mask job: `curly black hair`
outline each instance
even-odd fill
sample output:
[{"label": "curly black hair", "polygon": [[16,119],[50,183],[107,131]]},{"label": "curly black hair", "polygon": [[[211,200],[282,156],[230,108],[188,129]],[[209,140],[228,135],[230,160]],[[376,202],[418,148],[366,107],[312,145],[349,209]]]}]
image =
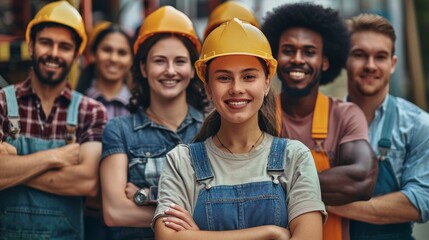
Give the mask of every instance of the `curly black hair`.
[{"label": "curly black hair", "polygon": [[286,4],[276,8],[271,12],[268,13],[261,28],[269,41],[273,51],[273,56],[277,58],[279,46],[279,40],[282,33],[289,28],[298,27],[302,27],[310,29],[320,34],[323,42],[323,55],[326,56],[329,62],[329,67],[327,71],[323,72],[320,84],[323,85],[330,83],[339,75],[346,62],[350,46],[348,32],[345,23],[337,11],[331,8],[325,8],[322,6],[309,3],[296,3],[292,4]]}]

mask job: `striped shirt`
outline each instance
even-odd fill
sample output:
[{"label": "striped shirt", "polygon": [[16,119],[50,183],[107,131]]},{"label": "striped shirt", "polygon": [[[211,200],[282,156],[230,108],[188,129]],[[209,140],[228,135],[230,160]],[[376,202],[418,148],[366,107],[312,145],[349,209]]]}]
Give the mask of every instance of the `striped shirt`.
[{"label": "striped shirt", "polygon": [[[40,99],[32,88],[30,78],[23,82],[15,85],[15,90],[19,108],[20,124],[20,134],[24,136],[44,139],[48,140],[55,139],[64,139],[66,132],[66,125],[67,109],[71,100],[72,92],[71,86],[68,83],[59,96],[55,100],[49,115],[45,115],[41,104]],[[101,141],[102,130],[106,122],[107,116],[105,108],[99,102],[87,97],[83,97],[79,107],[78,124],[76,131],[77,138],[79,143],[83,143],[91,141]],[[9,136],[9,122],[7,118],[7,106],[4,92],[0,90],[0,139],[4,140],[5,136]]]}]

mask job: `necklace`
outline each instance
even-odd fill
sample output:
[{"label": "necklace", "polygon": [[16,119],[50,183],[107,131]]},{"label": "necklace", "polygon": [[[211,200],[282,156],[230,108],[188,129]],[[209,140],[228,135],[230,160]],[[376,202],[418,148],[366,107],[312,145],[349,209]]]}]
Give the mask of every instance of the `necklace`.
[{"label": "necklace", "polygon": [[[261,130],[261,134],[256,141],[251,147],[248,152],[249,154],[252,151],[257,144],[261,138],[261,137],[265,135],[263,133]],[[218,136],[218,134],[215,135],[217,139],[223,148],[224,148],[229,152],[232,154],[234,154],[229,148],[224,145]]]},{"label": "necklace", "polygon": [[164,127],[172,128],[176,130],[180,125],[180,123],[178,124],[171,122],[173,121],[168,121],[160,117],[148,107],[146,110],[146,114],[152,118],[152,120],[154,120],[159,124],[166,126]]}]

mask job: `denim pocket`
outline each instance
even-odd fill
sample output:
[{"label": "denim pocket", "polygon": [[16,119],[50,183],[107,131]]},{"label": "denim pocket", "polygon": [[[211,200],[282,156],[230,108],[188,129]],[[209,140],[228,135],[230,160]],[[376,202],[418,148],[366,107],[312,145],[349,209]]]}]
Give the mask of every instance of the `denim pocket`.
[{"label": "denim pocket", "polygon": [[129,180],[133,183],[140,187],[147,186],[157,186],[161,172],[165,162],[167,149],[165,146],[159,145],[141,145],[139,146],[133,146],[129,148],[130,157],[129,162]]},{"label": "denim pocket", "polygon": [[78,239],[78,232],[69,221],[62,211],[43,208],[32,208],[23,206],[21,207],[12,207],[6,208],[4,212],[0,216],[0,239],[52,239],[50,238],[59,239]]},{"label": "denim pocket", "polygon": [[287,227],[287,210],[285,197],[285,193],[280,185],[275,185],[271,182],[260,182],[231,186],[215,186],[208,190],[202,190],[197,201],[197,205],[194,213],[194,217],[201,229],[210,230],[228,230],[241,229],[265,225],[274,225]]}]

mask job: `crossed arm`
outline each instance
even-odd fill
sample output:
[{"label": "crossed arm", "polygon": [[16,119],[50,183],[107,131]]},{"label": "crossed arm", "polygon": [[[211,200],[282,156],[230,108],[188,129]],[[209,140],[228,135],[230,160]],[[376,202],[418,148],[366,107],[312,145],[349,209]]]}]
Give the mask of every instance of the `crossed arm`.
[{"label": "crossed arm", "polygon": [[341,144],[339,148],[338,164],[336,166],[319,173],[319,177],[322,195],[322,199],[326,205],[333,205],[331,206],[341,205],[360,200],[367,200],[370,198],[375,186],[378,169],[377,159],[369,143],[365,140],[359,140]]},{"label": "crossed arm", "polygon": [[377,224],[389,224],[407,222],[418,221],[420,217],[419,211],[415,208],[404,194],[400,192],[394,192],[392,193],[372,198],[368,201],[359,201],[340,206],[328,206],[328,211],[347,218],[370,223]]},{"label": "crossed arm", "polygon": [[200,230],[193,220],[192,216],[182,207],[173,204],[166,212],[167,216],[158,218],[155,223],[155,232],[157,239],[174,239],[178,240],[185,239],[205,239],[209,240],[214,239],[222,239],[227,240],[231,239],[238,240],[262,240],[266,239],[269,240],[310,239],[322,239],[322,216],[320,212],[311,212],[303,214],[294,219],[290,223],[290,229],[283,228],[273,225],[262,226],[239,230],[219,231],[204,231]]},{"label": "crossed arm", "polygon": [[155,206],[138,206],[133,202],[132,197],[138,189],[135,185],[127,182],[128,162],[127,155],[124,153],[117,153],[108,156],[102,161],[100,169],[101,185],[102,189],[103,209],[104,221],[109,226],[143,227],[150,227],[155,211]]},{"label": "crossed arm", "polygon": [[0,154],[0,168],[3,172],[0,176],[0,189],[4,189],[21,184],[25,184],[33,188],[59,195],[82,196],[93,196],[97,193],[98,163],[101,151],[101,142],[88,142],[81,145],[76,143],[53,149],[46,150],[26,155],[17,155],[4,152]]}]

